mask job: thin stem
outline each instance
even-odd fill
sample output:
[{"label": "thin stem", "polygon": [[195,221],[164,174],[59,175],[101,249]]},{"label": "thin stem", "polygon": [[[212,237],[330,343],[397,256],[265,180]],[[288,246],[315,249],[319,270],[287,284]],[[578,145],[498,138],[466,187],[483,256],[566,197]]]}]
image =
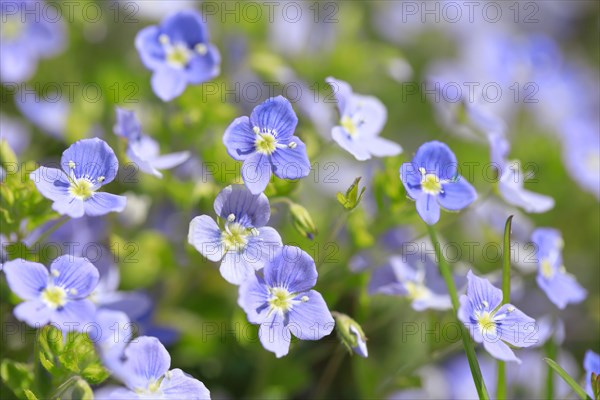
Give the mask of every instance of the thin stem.
[{"label": "thin stem", "polygon": [[71,219],[67,216],[63,216],[51,227],[46,230],[37,240],[36,243],[42,243],[53,233],[68,221]]},{"label": "thin stem", "polygon": [[329,387],[343,361],[346,350],[342,345],[337,345],[335,352],[329,361],[316,387],[314,399],[322,398],[326,389]]},{"label": "thin stem", "polygon": [[[554,372],[552,367],[548,366],[546,378],[546,396],[545,398],[550,400],[554,398]],[[546,354],[549,359],[554,359],[556,355],[556,346],[555,348],[554,338],[551,338],[546,344]]]},{"label": "thin stem", "polygon": [[[470,339],[469,333],[464,326],[460,322],[461,330],[461,337],[472,375],[480,400],[488,400],[489,397],[482,375],[473,344]],[[441,274],[447,286],[453,308],[455,318],[459,307],[459,303],[456,286],[455,286],[449,264],[443,256],[434,226],[428,225],[428,229],[431,241],[434,246],[436,257],[438,261]]]},{"label": "thin stem", "polygon": [[[511,281],[510,280],[511,271],[510,248],[511,244],[510,240],[512,219],[512,215],[508,217],[505,225],[503,245],[503,263],[502,286],[502,291],[503,295],[502,304],[506,304],[510,302]],[[501,361],[497,361],[497,397],[499,400],[506,399],[507,388],[506,385],[506,375],[505,362]]]},{"label": "thin stem", "polygon": [[[324,243],[325,247],[323,248],[327,249],[327,246],[335,240],[339,234],[348,216],[349,212],[344,211],[337,219],[328,237]],[[326,272],[332,269],[327,269],[323,271],[320,270],[327,257],[321,257],[320,260],[317,260],[316,267],[322,279]]]}]

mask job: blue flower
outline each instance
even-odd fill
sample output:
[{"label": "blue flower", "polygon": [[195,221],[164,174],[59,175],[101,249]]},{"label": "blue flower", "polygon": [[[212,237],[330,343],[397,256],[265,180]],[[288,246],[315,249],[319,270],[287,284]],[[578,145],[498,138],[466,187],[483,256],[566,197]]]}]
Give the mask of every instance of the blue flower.
[{"label": "blue flower", "polygon": [[95,216],[103,215],[110,212],[121,212],[126,206],[126,197],[96,191],[102,186],[112,181],[116,176],[118,168],[118,161],[112,149],[102,140],[95,138],[78,141],[64,151],[61,160],[62,171],[54,168],[40,167],[29,175],[43,195],[54,202],[52,208],[59,213],[74,218],[78,218],[84,215]]},{"label": "blue flower", "polygon": [[31,139],[29,129],[23,124],[22,124],[20,119],[13,118],[3,113],[0,113],[0,131],[2,134],[2,140],[5,140],[16,155],[22,154],[29,146]]},{"label": "blue flower", "polygon": [[511,349],[508,344],[518,347],[529,347],[537,343],[537,331],[534,320],[510,304],[501,305],[502,299],[502,291],[491,284],[488,280],[477,277],[470,270],[467,275],[468,282],[467,289],[467,294],[460,297],[460,307],[458,311],[458,317],[466,326],[474,340],[478,343],[483,343],[484,348],[495,358],[504,361],[511,361],[520,362]]},{"label": "blue flower", "polygon": [[498,183],[499,192],[502,197],[507,203],[521,208],[527,212],[532,213],[542,213],[554,208],[554,199],[548,196],[532,192],[524,188],[524,181],[528,179],[528,175],[522,171],[520,162],[515,160],[509,162],[506,157],[510,149],[510,144],[503,134],[495,133],[488,136],[491,154],[490,157],[493,164],[499,171],[500,176]]},{"label": "blue flower", "polygon": [[[70,110],[70,103],[58,93],[54,92],[48,93],[46,97],[41,96],[37,94],[33,96],[29,93],[20,91],[14,97],[16,106],[23,115],[43,132],[57,139],[64,139],[66,129]],[[57,98],[59,99],[51,101],[47,98]]]},{"label": "blue flower", "polygon": [[161,178],[162,175],[159,169],[169,169],[178,166],[187,160],[190,156],[190,152],[186,151],[161,155],[159,153],[159,146],[158,142],[142,132],[141,126],[134,112],[133,111],[117,108],[116,114],[117,121],[113,131],[119,136],[126,138],[128,142],[127,155],[132,162],[134,162],[141,171],[155,176]]},{"label": "blue flower", "polygon": [[229,155],[236,160],[244,161],[242,168],[242,176],[247,187],[254,195],[263,192],[267,186],[273,172],[278,178],[294,180],[305,177],[310,173],[310,165],[304,144],[298,137],[293,136],[298,120],[289,101],[281,96],[266,100],[255,108],[250,117],[245,116],[237,118],[232,122],[224,133],[223,140]]},{"label": "blue flower", "polygon": [[35,73],[39,60],[57,55],[64,49],[66,41],[63,21],[52,21],[41,15],[41,10],[48,6],[44,2],[32,0],[26,1],[4,1],[0,10],[0,17],[3,21],[0,25],[0,35],[2,39],[0,43],[0,80],[4,82],[22,82],[27,80]]},{"label": "blue flower", "polygon": [[592,387],[592,373],[595,373],[596,375],[600,375],[600,355],[589,349],[585,354],[584,361],[583,366],[584,364],[585,375],[586,391],[590,397],[594,398],[594,395]]},{"label": "blue flower", "polygon": [[87,334],[94,343],[98,351],[101,358],[108,361],[116,357],[121,357],[127,344],[131,339],[136,326],[132,324],[128,316],[124,312],[106,309],[99,309],[96,314],[95,320],[96,332],[91,331]]},{"label": "blue flower", "polygon": [[477,198],[476,190],[463,178],[457,172],[457,162],[455,156],[446,144],[436,141],[432,141],[424,144],[418,149],[412,161],[402,164],[400,171],[400,176],[409,197],[416,201],[417,212],[428,225],[432,225],[438,222],[440,215],[440,207],[452,211],[458,211],[466,207]]},{"label": "blue flower", "polygon": [[332,88],[337,101],[340,118],[340,126],[335,126],[332,130],[332,137],[341,147],[353,155],[356,159],[361,161],[369,159],[373,156],[378,157],[395,156],[402,152],[402,147],[393,142],[378,136],[383,128],[387,118],[387,110],[381,101],[374,97],[354,94],[348,83],[330,77],[325,80]]},{"label": "blue flower", "polygon": [[156,398],[165,399],[210,399],[210,393],[203,383],[178,369],[169,370],[171,362],[170,355],[157,338],[146,336],[140,336],[130,343],[126,348],[122,357],[112,357],[104,360],[107,367],[115,376],[124,383],[126,387],[108,387],[101,389],[95,393],[95,398],[116,400],[123,399],[152,399]]},{"label": "blue flower", "polygon": [[44,265],[20,259],[13,260],[4,264],[4,269],[9,287],[14,293],[25,301],[16,306],[14,310],[15,317],[33,327],[40,327],[49,323],[57,324],[62,330],[82,329],[85,324],[93,321],[96,310],[94,305],[87,297],[97,285],[99,277],[96,267],[85,258],[66,256],[57,257],[52,264],[49,272]]},{"label": "blue flower", "polygon": [[239,285],[256,271],[262,268],[272,252],[272,248],[281,246],[282,242],[280,236],[274,228],[264,226],[270,218],[270,206],[267,197],[262,193],[257,195],[250,193],[244,185],[232,185],[223,189],[217,196],[214,203],[214,210],[223,222],[223,229],[209,216],[203,215],[194,218],[190,223],[188,240],[200,253],[213,262],[222,260],[220,268],[221,275],[230,283]]},{"label": "blue flower", "polygon": [[598,134],[599,130],[598,121],[595,116],[591,118],[585,118],[579,117],[574,120],[568,121],[563,128],[562,136],[563,142],[563,161],[566,168],[572,179],[584,190],[595,195],[597,199],[600,199],[600,150],[599,146],[593,145],[600,140]]},{"label": "blue flower", "polygon": [[285,246],[280,248],[264,267],[262,276],[258,275],[251,277],[240,286],[238,303],[246,313],[249,321],[254,324],[260,324],[259,333],[259,338],[264,348],[274,353],[278,358],[288,354],[292,334],[301,340],[317,340],[330,334],[334,327],[334,320],[321,294],[311,289],[315,286],[318,275],[314,261],[308,254],[297,247]]},{"label": "blue flower", "polygon": [[208,32],[200,14],[193,10],[183,10],[169,16],[164,19],[159,26],[146,27],[137,34],[135,44],[144,65],[153,72],[151,83],[154,93],[164,101],[169,101],[182,94],[188,84],[199,84],[218,76],[220,72],[220,55],[218,49],[209,42]]},{"label": "blue flower", "polygon": [[380,294],[405,296],[410,300],[413,308],[417,311],[423,311],[427,309],[447,310],[451,308],[450,299],[448,295],[439,294],[433,291],[425,285],[425,267],[416,269],[405,262],[404,256],[392,256],[386,265],[377,269],[373,272],[369,286],[369,293],[372,294],[382,293]]},{"label": "blue flower", "polygon": [[568,273],[563,265],[562,250],[564,243],[561,235],[558,230],[550,228],[538,228],[532,234],[532,242],[536,245],[538,269],[537,281],[538,285],[546,294],[552,303],[556,305],[559,309],[564,309],[568,304],[581,302],[587,297],[587,293],[585,289],[580,286],[575,277]]}]

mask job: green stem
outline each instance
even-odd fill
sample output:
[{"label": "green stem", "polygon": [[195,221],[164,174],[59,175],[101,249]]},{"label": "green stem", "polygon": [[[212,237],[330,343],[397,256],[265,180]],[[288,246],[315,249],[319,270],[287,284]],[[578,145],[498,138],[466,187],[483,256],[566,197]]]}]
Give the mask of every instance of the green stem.
[{"label": "green stem", "polygon": [[51,227],[46,230],[37,240],[36,243],[42,243],[54,232],[68,221],[71,219],[67,216],[63,216]]},{"label": "green stem", "polygon": [[330,385],[343,361],[346,350],[343,346],[337,344],[335,351],[333,355],[330,359],[316,387],[314,398],[317,399],[322,398],[326,390]]},{"label": "green stem", "polygon": [[[503,263],[502,286],[502,291],[503,295],[502,304],[506,304],[510,302],[511,283],[510,279],[511,273],[511,269],[510,248],[511,244],[510,240],[512,219],[513,217],[511,214],[508,218],[505,224],[503,243]],[[501,400],[506,398],[507,389],[506,386],[506,381],[505,362],[501,361],[498,361],[497,376],[497,398]]]},{"label": "green stem", "polygon": [[[489,398],[476,355],[474,347],[468,332],[464,326],[460,322],[461,330],[461,337],[472,375],[480,400],[488,400]],[[438,261],[441,274],[447,286],[453,308],[454,315],[456,318],[459,307],[459,302],[456,288],[449,265],[443,256],[434,226],[428,225],[429,235],[434,246],[436,257]]]},{"label": "green stem", "polygon": [[[554,371],[549,365],[548,368],[546,378],[546,399],[553,399],[554,391]],[[546,354],[549,359],[554,359],[556,355],[556,349],[553,337],[546,344]]]}]

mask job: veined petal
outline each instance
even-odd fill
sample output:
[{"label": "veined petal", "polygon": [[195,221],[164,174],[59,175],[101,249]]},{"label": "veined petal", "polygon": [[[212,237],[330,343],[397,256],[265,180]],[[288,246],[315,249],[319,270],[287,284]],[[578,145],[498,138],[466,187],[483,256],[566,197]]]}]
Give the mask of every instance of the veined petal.
[{"label": "veined petal", "polygon": [[269,294],[266,285],[262,279],[253,274],[254,275],[250,277],[239,286],[238,305],[246,312],[249,323],[259,324],[265,321],[267,315],[269,310],[269,303],[268,305]]},{"label": "veined petal", "polygon": [[259,338],[264,348],[269,351],[275,353],[276,357],[279,358],[288,354],[291,340],[291,334],[284,323],[284,318],[278,313],[273,313],[271,317],[260,325],[259,332]]},{"label": "veined petal", "polygon": [[180,369],[173,369],[166,374],[160,386],[160,390],[167,398],[174,399],[205,400],[210,400],[210,392],[202,382],[185,373]]},{"label": "veined petal", "polygon": [[30,178],[35,184],[39,192],[45,197],[54,201],[67,199],[70,197],[69,190],[70,184],[67,177],[62,170],[53,168],[41,167],[30,173]]},{"label": "veined petal", "polygon": [[458,176],[457,180],[442,184],[443,190],[437,198],[439,203],[444,209],[452,211],[459,211],[466,207],[476,200],[477,194],[472,185],[462,176]]},{"label": "veined petal", "polygon": [[97,216],[104,215],[110,212],[121,212],[125,209],[127,201],[126,197],[103,192],[96,192],[89,198],[83,202],[85,214],[89,216]]},{"label": "veined petal", "polygon": [[369,152],[376,157],[383,157],[396,156],[402,152],[402,147],[398,144],[390,140],[376,136],[372,136],[362,141],[362,144],[364,144]]},{"label": "veined petal", "polygon": [[165,58],[166,56],[164,47],[160,44],[159,37],[161,33],[157,26],[149,26],[139,31],[136,36],[135,41],[135,46],[143,63],[148,69],[153,70],[160,68],[165,64]]},{"label": "veined petal", "polygon": [[217,224],[213,219],[206,215],[202,215],[194,218],[190,224],[188,236],[188,242],[197,249],[196,250],[211,261],[216,262],[221,260],[224,254],[224,250],[221,239],[221,232]]},{"label": "veined petal", "polygon": [[166,17],[161,24],[160,27],[161,32],[167,35],[172,43],[185,43],[188,47],[192,48],[199,43],[204,43],[208,41],[208,32],[200,14],[196,11],[191,9],[179,11]]},{"label": "veined petal", "polygon": [[406,190],[408,195],[414,200],[420,197],[422,192],[421,187],[421,172],[419,171],[419,167],[411,162],[406,162],[401,165],[400,170],[400,178]]},{"label": "veined petal", "polygon": [[235,222],[239,223],[247,227],[262,227],[267,223],[270,217],[270,207],[268,199],[263,193],[253,195],[245,185],[231,185],[224,188],[217,196],[214,202],[214,210],[223,220],[227,220],[228,216],[232,214],[235,216]]},{"label": "veined petal", "polygon": [[82,332],[87,325],[95,322],[96,306],[89,300],[86,299],[82,300],[73,300],[69,301],[62,307],[52,311],[51,318],[51,322],[55,323],[64,331],[70,331],[70,330]]},{"label": "veined petal", "polygon": [[220,72],[220,68],[221,58],[218,49],[213,44],[205,44],[207,50],[206,54],[196,56],[191,59],[185,70],[188,83],[193,84],[199,84],[210,80],[218,76]]},{"label": "veined petal", "polygon": [[27,300],[33,300],[38,298],[42,290],[44,290],[48,283],[49,273],[45,266],[41,264],[28,261],[21,259],[17,259],[4,263],[3,268],[9,286],[12,292],[22,299]]},{"label": "veined petal", "polygon": [[480,278],[471,272],[470,270],[467,275],[468,282],[467,289],[467,295],[475,309],[481,309],[491,311],[498,307],[502,301],[502,291],[494,286],[486,279]]},{"label": "veined petal", "polygon": [[514,353],[508,345],[498,338],[494,339],[484,340],[483,343],[485,349],[495,358],[502,361],[509,362],[514,362],[521,363],[520,359],[516,357]]},{"label": "veined petal", "polygon": [[289,140],[297,145],[293,148],[287,148],[277,149],[272,155],[273,172],[278,178],[293,180],[303,178],[309,175],[311,169],[310,162],[307,155],[305,144],[297,137],[294,136]]},{"label": "veined petal", "polygon": [[289,101],[283,95],[268,99],[256,107],[255,107],[250,117],[250,121],[253,127],[257,127],[262,130],[268,130],[276,132],[275,136],[277,140],[282,142],[287,143],[293,135],[298,121],[297,117]]},{"label": "veined petal", "polygon": [[223,141],[229,155],[236,160],[244,160],[251,155],[255,153],[256,134],[253,132],[250,120],[246,115],[235,119],[227,128],[223,136]]},{"label": "veined petal", "polygon": [[47,324],[50,322],[52,312],[41,300],[29,300],[19,304],[15,307],[13,312],[16,319],[25,322],[31,327],[38,328]]},{"label": "veined petal", "polygon": [[85,216],[84,202],[71,196],[69,196],[54,201],[52,208],[60,214],[63,215],[67,215],[72,218],[79,218]]},{"label": "veined petal", "polygon": [[76,142],[63,152],[61,160],[61,165],[64,171],[69,174],[73,171],[75,177],[80,178],[85,177],[96,182],[102,177],[101,185],[104,185],[112,181],[116,176],[119,164],[114,152],[107,143],[100,139],[95,138],[85,139]]},{"label": "veined petal", "polygon": [[94,290],[98,283],[99,279],[99,274],[97,269],[88,259],[79,257],[74,257],[70,255],[64,255],[55,259],[51,265],[50,270],[54,284],[65,289],[69,298],[74,299],[87,297]]},{"label": "veined petal", "polygon": [[240,285],[247,279],[254,274],[257,266],[262,265],[259,260],[249,260],[248,255],[243,252],[239,253],[235,251],[230,251],[225,254],[222,260],[220,267],[220,273],[225,280],[235,285]]},{"label": "veined petal", "polygon": [[129,344],[125,350],[125,362],[112,371],[119,379],[125,383],[127,387],[131,389],[142,388],[147,388],[150,383],[154,383],[168,371],[171,361],[170,355],[157,338],[145,336],[141,336]]},{"label": "veined petal", "polygon": [[270,287],[280,287],[285,288],[291,293],[299,293],[308,291],[316,284],[317,276],[316,266],[312,258],[305,252],[298,247],[290,246],[282,246],[275,254],[273,260],[265,265],[264,270],[264,277],[266,284]]},{"label": "veined petal", "polygon": [[313,290],[307,292],[301,293],[294,299],[298,302],[289,310],[289,319],[288,328],[293,335],[304,340],[318,340],[331,333],[335,325],[333,318],[321,294]]},{"label": "veined petal", "polygon": [[133,141],[138,140],[142,134],[141,125],[134,111],[116,107],[116,122],[113,128],[114,133],[117,135]]},{"label": "veined petal", "polygon": [[435,196],[423,193],[422,192],[416,200],[416,208],[419,215],[423,220],[423,221],[429,225],[434,225],[439,221],[440,215],[440,207],[437,200]]},{"label": "veined petal", "polygon": [[243,162],[242,169],[242,176],[245,184],[252,194],[258,194],[264,192],[271,178],[272,172],[272,166],[269,157],[260,153],[254,153]]},{"label": "veined petal", "polygon": [[536,321],[512,305],[510,304],[504,304],[496,313],[494,319],[503,318],[497,322],[501,339],[510,344],[517,347],[530,347],[538,344],[538,338]]}]

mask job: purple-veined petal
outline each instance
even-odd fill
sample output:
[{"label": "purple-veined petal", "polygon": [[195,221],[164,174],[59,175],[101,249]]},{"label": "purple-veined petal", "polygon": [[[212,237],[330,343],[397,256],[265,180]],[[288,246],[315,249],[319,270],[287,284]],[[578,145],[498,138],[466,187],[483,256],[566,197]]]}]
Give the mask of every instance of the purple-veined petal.
[{"label": "purple-veined petal", "polygon": [[552,277],[548,279],[540,273],[537,276],[537,282],[540,287],[546,294],[552,303],[556,305],[559,309],[563,309],[569,304],[577,304],[584,300],[587,296],[587,292],[577,281],[571,274],[559,271],[556,271]]},{"label": "purple-veined petal", "polygon": [[347,113],[345,111],[350,103],[353,92],[351,87],[348,83],[344,81],[338,80],[332,77],[326,78],[326,82],[331,86],[333,94],[337,102],[338,110],[341,117]]},{"label": "purple-veined petal", "polygon": [[63,152],[61,160],[61,166],[68,175],[71,171],[70,164],[74,163],[73,174],[78,178],[85,177],[96,182],[101,177],[103,177],[102,186],[112,181],[116,176],[119,164],[114,152],[107,143],[100,139],[95,138],[85,139],[76,142]]},{"label": "purple-veined petal", "polygon": [[252,259],[244,252],[228,251],[223,258],[219,269],[222,276],[226,281],[235,285],[239,285],[254,274],[255,270],[262,265],[261,261]]},{"label": "purple-veined petal", "polygon": [[127,201],[127,197],[104,192],[96,192],[89,198],[83,202],[85,214],[91,216],[100,216],[112,212],[121,212],[125,209]]},{"label": "purple-veined petal", "polygon": [[486,279],[481,278],[469,271],[467,275],[468,282],[467,291],[467,295],[475,308],[481,305],[484,310],[491,311],[498,307],[502,301],[502,291],[494,286]]},{"label": "purple-veined petal", "polygon": [[227,220],[228,216],[232,214],[235,216],[234,222],[241,224],[246,227],[262,227],[267,223],[270,217],[270,207],[268,199],[263,193],[253,195],[245,185],[231,185],[224,188],[217,196],[214,202],[214,210],[223,220]]},{"label": "purple-veined petal", "polygon": [[510,344],[517,347],[529,347],[538,344],[538,339],[536,321],[512,305],[510,304],[504,304],[496,313],[494,318],[497,322],[501,339]]},{"label": "purple-veined petal", "polygon": [[97,269],[88,259],[79,257],[74,257],[70,255],[63,255],[54,260],[50,267],[50,271],[55,285],[64,288],[67,292],[68,297],[72,299],[87,297],[94,290],[98,283],[99,279],[99,274]]},{"label": "purple-veined petal", "polygon": [[376,157],[383,157],[396,156],[402,152],[402,147],[396,143],[387,139],[375,136],[373,137],[366,138],[361,142],[371,154]]},{"label": "purple-veined petal", "polygon": [[291,333],[285,325],[283,316],[278,313],[273,313],[271,317],[260,325],[259,332],[259,338],[264,348],[269,351],[275,353],[276,357],[279,358],[288,354],[291,340]]},{"label": "purple-veined petal", "polygon": [[62,170],[53,168],[41,167],[30,173],[30,178],[35,184],[39,192],[45,197],[54,201],[67,199],[70,197],[69,190],[70,184],[67,177]]},{"label": "purple-veined petal", "polygon": [[264,266],[264,277],[266,284],[270,287],[281,287],[286,289],[291,293],[299,293],[308,291],[315,285],[318,276],[315,264],[312,258],[305,252],[299,248],[294,246],[284,246],[277,250],[272,260]]},{"label": "purple-veined petal", "polygon": [[466,207],[476,200],[477,194],[472,185],[462,176],[458,176],[457,180],[442,184],[443,190],[437,198],[438,202],[444,209],[452,211],[459,211]]},{"label": "purple-veined petal", "polygon": [[68,300],[65,305],[57,309],[52,311],[51,318],[51,322],[56,324],[64,331],[69,331],[73,330],[82,332],[87,329],[83,329],[96,322],[95,321],[96,307],[90,300],[85,299],[83,300]]},{"label": "purple-veined petal", "polygon": [[454,154],[446,144],[438,141],[431,141],[420,146],[411,162],[418,168],[425,168],[427,173],[433,173],[439,178],[443,180],[449,180],[454,178],[457,173],[457,161]]},{"label": "purple-veined petal", "polygon": [[548,196],[532,192],[524,188],[522,179],[520,179],[520,171],[518,167],[511,166],[507,166],[504,170],[500,178],[498,185],[499,192],[505,201],[510,204],[521,208],[527,212],[532,213],[543,213],[553,208],[555,203],[553,198]]},{"label": "purple-veined petal", "polygon": [[229,125],[224,134],[223,141],[229,155],[236,160],[245,160],[250,155],[255,153],[255,149],[256,135],[253,131],[250,123],[250,119],[246,116],[242,116],[237,118]]},{"label": "purple-veined petal", "polygon": [[416,208],[419,215],[427,225],[434,225],[439,221],[440,215],[440,207],[436,198],[436,197],[428,194],[422,193],[416,200]]},{"label": "purple-veined petal", "polygon": [[21,303],[16,306],[13,311],[15,318],[26,323],[31,327],[38,328],[49,323],[51,318],[52,312],[41,300],[30,300]]},{"label": "purple-veined petal", "polygon": [[180,369],[173,369],[166,374],[160,386],[160,390],[166,398],[177,400],[183,399],[196,400],[210,400],[210,392],[202,382],[186,374]]},{"label": "purple-veined petal", "polygon": [[421,187],[421,183],[422,175],[417,165],[410,162],[406,162],[401,165],[400,170],[400,178],[406,190],[408,195],[414,200],[420,197],[422,192]]},{"label": "purple-veined petal", "polygon": [[33,300],[38,298],[41,292],[48,284],[49,273],[45,266],[41,264],[28,261],[21,259],[16,259],[3,264],[3,269],[9,286],[12,292],[22,299],[27,300]]},{"label": "purple-veined petal", "polygon": [[344,115],[349,117],[356,122],[358,120],[357,128],[359,137],[364,139],[373,138],[379,135],[384,126],[387,119],[387,110],[380,100],[372,96],[355,95],[351,97],[348,105],[344,111]]},{"label": "purple-veined petal", "polygon": [[278,178],[293,180],[303,178],[309,175],[311,169],[310,162],[308,158],[305,144],[296,136],[290,138],[290,143],[293,142],[297,144],[293,149],[289,148],[277,149],[272,155],[273,172]]},{"label": "purple-veined petal", "polygon": [[293,306],[288,313],[289,317],[288,328],[293,335],[304,340],[318,340],[331,333],[335,325],[333,318],[321,294],[311,289],[310,291],[299,294],[295,299],[298,303]]},{"label": "purple-veined petal", "polygon": [[54,201],[52,208],[60,214],[63,215],[67,215],[72,218],[79,218],[84,216],[85,212],[84,201],[75,198],[71,196],[68,197],[60,198]]},{"label": "purple-veined petal", "polygon": [[242,169],[242,176],[245,184],[252,194],[256,194],[263,193],[271,179],[272,171],[272,166],[269,157],[260,153],[254,153],[243,162]]},{"label": "purple-veined petal", "polygon": [[188,242],[199,252],[204,256],[211,261],[216,262],[222,259],[224,254],[224,250],[221,238],[221,232],[216,222],[210,217],[206,215],[202,215],[194,218],[190,223],[188,238]]},{"label": "purple-veined petal", "polygon": [[276,132],[275,136],[278,142],[287,143],[293,135],[298,121],[297,117],[289,101],[283,95],[268,99],[256,107],[255,107],[250,117],[252,128],[257,127],[262,130],[268,130]]},{"label": "purple-veined petal", "polygon": [[180,165],[189,159],[192,154],[188,151],[183,151],[181,152],[171,153],[158,156],[154,158],[150,161],[153,167],[157,169],[170,169]]},{"label": "purple-veined petal", "polygon": [[344,128],[340,126],[336,126],[332,128],[332,136],[333,140],[345,150],[354,156],[357,160],[362,161],[370,159],[371,155],[365,146],[362,145],[358,142],[353,140]]},{"label": "purple-veined petal", "polygon": [[[150,384],[155,382],[167,372],[170,366],[171,360],[169,353],[156,337],[141,336],[129,344],[125,350],[125,355],[126,361],[120,365],[116,365],[112,372],[131,389],[142,388],[147,388]],[[111,365],[107,365],[111,369]]]},{"label": "purple-veined petal", "polygon": [[262,279],[255,275],[250,277],[239,286],[238,305],[246,312],[249,323],[258,324],[264,322],[269,310],[268,300],[270,296],[267,287]]},{"label": "purple-veined petal", "polygon": [[166,56],[164,47],[160,44],[159,37],[161,33],[157,26],[148,26],[137,33],[135,40],[135,46],[143,63],[148,69],[153,70],[161,68],[165,63]]},{"label": "purple-veined petal", "polygon": [[183,71],[164,66],[155,70],[151,79],[151,85],[154,92],[160,99],[166,102],[174,99],[183,93],[187,85],[186,77]]},{"label": "purple-veined petal", "polygon": [[134,111],[116,107],[116,122],[113,128],[114,133],[117,135],[133,141],[138,140],[142,134],[141,125]]}]

